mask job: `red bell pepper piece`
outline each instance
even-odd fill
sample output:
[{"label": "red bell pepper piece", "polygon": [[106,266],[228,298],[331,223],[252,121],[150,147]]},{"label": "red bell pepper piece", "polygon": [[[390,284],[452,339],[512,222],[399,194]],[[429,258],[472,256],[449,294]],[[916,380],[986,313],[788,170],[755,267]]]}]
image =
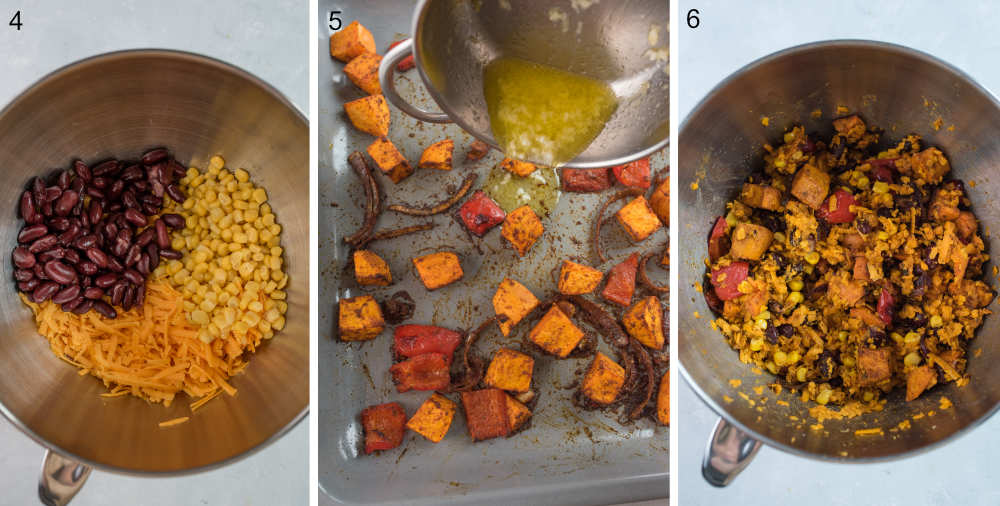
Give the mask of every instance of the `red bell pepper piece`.
[{"label": "red bell pepper piece", "polygon": [[728,224],[723,216],[719,216],[711,230],[708,240],[708,251],[710,260],[714,262],[723,256],[728,253],[731,244],[727,234]]},{"label": "red bell pepper piece", "polygon": [[438,353],[444,355],[450,365],[455,350],[461,342],[462,338],[461,334],[446,328],[433,326],[409,324],[396,327],[394,331],[394,349],[396,356],[409,358],[428,353]]},{"label": "red bell pepper piece", "polygon": [[888,158],[884,159],[871,159],[866,161],[872,166],[872,175],[875,180],[885,182],[891,184],[894,180],[895,168],[895,163],[898,158]]},{"label": "red bell pepper piece", "polygon": [[853,221],[857,215],[849,210],[851,205],[856,205],[856,200],[851,193],[843,189],[839,188],[833,192],[833,196],[836,202],[836,209],[830,211],[830,200],[828,197],[817,211],[818,217],[829,223],[834,224],[848,223]]},{"label": "red bell pepper piece", "polygon": [[411,390],[440,390],[446,388],[450,383],[450,362],[442,353],[428,353],[412,357],[402,362],[393,365],[389,370],[399,392],[405,392]]},{"label": "red bell pepper piece", "polygon": [[[403,72],[412,69],[415,65],[414,60],[414,56],[411,54],[399,62],[396,67],[398,71]],[[391,43],[388,48],[390,50],[406,40],[405,38],[404,40]]]},{"label": "red bell pepper piece", "polygon": [[612,171],[616,179],[624,186],[648,189],[651,184],[650,165],[648,157],[624,164],[612,167]]},{"label": "red bell pepper piece", "polygon": [[494,200],[478,189],[461,207],[458,212],[459,217],[470,232],[480,237],[492,228],[504,221],[506,214]]},{"label": "red bell pepper piece", "polygon": [[606,168],[577,169],[575,168],[563,168],[561,174],[561,184],[563,191],[579,193],[584,193],[599,192],[607,189],[612,186],[612,182],[610,171]]},{"label": "red bell pepper piece", "polygon": [[602,292],[602,297],[606,300],[620,305],[626,307],[630,305],[635,288],[635,284],[639,258],[637,253],[634,253],[625,260],[612,268],[609,273],[607,282]]},{"label": "red bell pepper piece", "polygon": [[887,326],[892,324],[894,310],[895,308],[895,296],[891,284],[884,283],[877,304],[877,313],[882,322],[886,324]]},{"label": "red bell pepper piece", "polygon": [[365,453],[370,454],[377,450],[386,450],[398,447],[402,441],[404,433],[404,426],[407,418],[405,411],[399,403],[393,402],[367,407],[362,411],[361,416],[365,439]]},{"label": "red bell pepper piece", "polygon": [[732,300],[744,294],[738,290],[739,284],[748,277],[749,271],[749,263],[742,262],[735,262],[727,266],[712,271],[710,279],[716,294],[722,301]]}]

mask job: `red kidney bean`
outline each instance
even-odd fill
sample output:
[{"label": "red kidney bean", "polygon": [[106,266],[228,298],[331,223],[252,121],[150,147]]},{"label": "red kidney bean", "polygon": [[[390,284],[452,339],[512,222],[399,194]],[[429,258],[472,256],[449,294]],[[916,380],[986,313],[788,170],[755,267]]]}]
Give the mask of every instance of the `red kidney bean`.
[{"label": "red kidney bean", "polygon": [[131,267],[137,263],[141,259],[142,248],[137,244],[133,244],[129,249],[125,257],[125,264],[127,267]]},{"label": "red kidney bean", "polygon": [[73,313],[78,314],[86,314],[89,310],[93,308],[94,302],[93,300],[84,299],[81,303],[72,310]]},{"label": "red kidney bean", "polygon": [[115,238],[118,232],[118,228],[114,221],[113,216],[109,216],[101,230],[106,240],[110,240]]},{"label": "red kidney bean", "polygon": [[82,231],[79,225],[73,224],[70,229],[64,232],[58,236],[59,243],[67,246],[71,245],[74,240],[80,235]]},{"label": "red kidney bean", "polygon": [[57,200],[63,193],[63,189],[58,186],[54,185],[46,188],[44,201],[53,202]]},{"label": "red kidney bean", "polygon": [[39,278],[35,277],[29,280],[16,283],[18,288],[22,292],[26,293],[30,293],[39,286],[43,282]]},{"label": "red kidney bean", "polygon": [[58,247],[49,250],[41,253],[37,257],[37,261],[44,264],[52,260],[56,260],[61,259],[65,256],[65,249]]},{"label": "red kidney bean", "polygon": [[170,248],[165,248],[160,250],[160,254],[162,257],[173,260],[179,260],[184,256],[178,251],[174,250]]},{"label": "red kidney bean", "polygon": [[94,167],[92,172],[95,177],[103,176],[116,173],[120,167],[120,161],[112,159],[104,162]]},{"label": "red kidney bean", "polygon": [[73,246],[78,249],[85,251],[93,247],[97,244],[97,236],[92,234],[88,234],[76,238],[73,242]]},{"label": "red kidney bean", "polygon": [[157,197],[162,198],[165,193],[165,185],[161,182],[157,180],[150,181],[151,193]]},{"label": "red kidney bean", "polygon": [[38,224],[28,225],[21,229],[18,235],[18,243],[29,243],[47,234],[48,232],[48,228],[45,224],[39,223]]},{"label": "red kidney bean", "polygon": [[126,269],[124,273],[124,278],[130,282],[134,284],[140,284],[144,282],[144,278],[138,271],[131,269]]},{"label": "red kidney bean", "polygon": [[78,296],[78,297],[72,300],[61,305],[61,309],[65,312],[71,312],[85,300],[83,298]]},{"label": "red kidney bean", "polygon": [[125,182],[121,180],[115,180],[110,187],[107,192],[107,198],[110,200],[114,200],[119,198],[124,189]]},{"label": "red kidney bean", "polygon": [[137,198],[136,198],[134,190],[128,189],[122,193],[121,199],[126,211],[130,209],[135,209],[139,207],[139,203]]},{"label": "red kidney bean", "polygon": [[83,190],[85,186],[85,181],[81,178],[77,177],[73,178],[70,184],[69,189],[74,191],[78,193],[78,194],[82,194]]},{"label": "red kidney bean", "polygon": [[150,256],[149,259],[149,267],[150,271],[151,271],[155,270],[158,266],[160,262],[160,257],[161,256],[158,255],[154,256]]},{"label": "red kidney bean", "polygon": [[69,171],[64,171],[60,171],[56,179],[56,185],[63,190],[67,190],[69,188],[71,180],[71,175]]},{"label": "red kidney bean", "polygon": [[155,230],[152,228],[147,228],[141,233],[137,236],[135,241],[139,246],[144,247],[148,244],[152,242],[155,237]]},{"label": "red kidney bean", "polygon": [[44,217],[48,217],[52,216],[53,212],[53,207],[51,201],[45,200],[39,204],[39,211]]},{"label": "red kidney bean", "polygon": [[34,274],[31,270],[27,269],[15,269],[14,276],[15,280],[22,282],[24,281],[28,281],[34,278]]},{"label": "red kidney bean", "polygon": [[91,182],[91,186],[95,187],[102,190],[106,190],[111,183],[111,178],[100,176],[102,177],[95,177]]},{"label": "red kidney bean", "polygon": [[171,242],[166,223],[162,219],[155,222],[156,241],[158,245],[161,249],[169,248]]},{"label": "red kidney bean", "polygon": [[146,252],[150,258],[159,257],[160,253],[160,247],[155,243],[151,243],[146,246]]},{"label": "red kidney bean", "polygon": [[124,257],[126,254],[130,245],[129,246],[128,240],[123,238],[119,236],[115,238],[114,242],[112,244],[111,251],[114,256],[120,258]]},{"label": "red kidney bean", "polygon": [[112,271],[119,274],[123,273],[125,269],[123,264],[117,259],[113,257],[108,257],[108,268]]},{"label": "red kidney bean", "polygon": [[95,286],[86,288],[83,292],[83,296],[88,299],[100,299],[104,294],[104,290]]},{"label": "red kidney bean", "polygon": [[122,304],[122,306],[125,311],[131,310],[135,303],[136,291],[135,285],[130,285],[126,288]]},{"label": "red kidney bean", "polygon": [[94,186],[88,185],[85,190],[87,194],[93,198],[98,199],[104,199],[105,197],[104,192]]},{"label": "red kidney bean", "polygon": [[113,285],[109,291],[110,301],[113,306],[120,306],[123,300],[125,294],[126,288],[127,283],[120,281]]},{"label": "red kidney bean", "polygon": [[85,289],[86,288],[92,286],[92,278],[89,276],[83,276],[81,279],[80,283],[81,287]]},{"label": "red kidney bean", "polygon": [[93,246],[88,248],[86,252],[88,258],[93,262],[100,268],[107,268],[109,265],[109,256],[99,249]]},{"label": "red kidney bean", "polygon": [[141,179],[144,174],[142,168],[138,165],[130,165],[121,173],[120,177],[123,181],[130,182]]},{"label": "red kidney bean", "polygon": [[64,285],[72,283],[77,280],[77,275],[74,269],[59,260],[48,260],[44,266],[44,271],[50,279]]},{"label": "red kidney bean", "polygon": [[47,300],[55,294],[60,288],[59,284],[51,281],[48,281],[41,284],[31,292],[31,301],[39,304]]},{"label": "red kidney bean", "polygon": [[117,313],[111,305],[106,302],[102,300],[94,300],[92,308],[103,316],[108,319],[113,319],[117,317]]},{"label": "red kidney bean", "polygon": [[117,274],[111,273],[107,273],[97,277],[94,281],[94,285],[102,289],[106,289],[118,282],[120,278]]},{"label": "red kidney bean", "polygon": [[146,192],[151,188],[148,182],[144,180],[137,180],[132,183],[133,188],[140,194]]},{"label": "red kidney bean", "polygon": [[58,237],[53,234],[48,234],[32,242],[28,249],[29,253],[39,253],[52,248],[58,243]]},{"label": "red kidney bean", "polygon": [[156,164],[147,166],[147,179],[151,182],[158,181],[162,183],[163,181],[163,171],[165,164],[158,163]]},{"label": "red kidney bean", "polygon": [[74,265],[78,265],[81,260],[80,254],[77,250],[70,248],[63,249],[64,253],[63,260]]},{"label": "red kidney bean", "polygon": [[92,178],[92,173],[89,167],[83,162],[77,159],[74,163],[74,171],[77,176],[81,180],[85,182],[89,182]]},{"label": "red kidney bean", "polygon": [[44,199],[45,184],[44,180],[40,177],[37,176],[31,180],[30,188],[34,196],[36,203]]},{"label": "red kidney bean", "polygon": [[33,272],[36,278],[43,280],[48,280],[48,276],[44,272],[44,268],[42,263],[36,262],[32,269]]},{"label": "red kidney bean", "polygon": [[73,209],[77,204],[80,196],[75,192],[71,190],[63,192],[55,204],[54,209],[57,215],[62,216],[66,216],[70,214]]},{"label": "red kidney bean", "polygon": [[147,165],[151,165],[161,161],[167,158],[168,154],[167,150],[163,148],[156,148],[147,152],[143,155],[141,160],[143,164]]},{"label": "red kidney bean", "polygon": [[96,274],[99,270],[98,266],[94,263],[90,261],[85,261],[78,262],[77,266],[77,270],[82,274],[86,276],[92,276]]},{"label": "red kidney bean", "polygon": [[142,306],[144,302],[145,298],[146,289],[145,284],[141,284],[136,287],[136,293],[135,302],[136,306]]},{"label": "red kidney bean", "polygon": [[173,229],[179,229],[183,228],[186,224],[184,217],[178,214],[170,213],[162,214],[161,218],[165,223],[168,226]]},{"label": "red kidney bean", "polygon": [[176,184],[171,184],[166,187],[166,192],[175,202],[179,203],[183,203],[186,198],[183,192]]},{"label": "red kidney bean", "polygon": [[182,178],[186,176],[186,171],[184,167],[175,160],[171,159],[168,163],[168,167],[171,173],[172,179],[177,180]]},{"label": "red kidney bean", "polygon": [[64,217],[56,217],[48,220],[48,226],[57,231],[61,232],[69,229],[72,223],[68,218]]},{"label": "red kidney bean", "polygon": [[35,198],[31,191],[24,191],[21,196],[20,203],[20,213],[22,218],[29,224],[36,224],[42,222],[42,217],[36,207]]},{"label": "red kidney bean", "polygon": [[141,253],[139,261],[135,265],[136,269],[141,273],[146,276],[147,276],[151,273],[149,256],[144,253]]},{"label": "red kidney bean", "polygon": [[131,224],[137,227],[142,227],[147,225],[148,221],[145,215],[136,210],[132,208],[127,208],[124,213],[125,219]]},{"label": "red kidney bean", "polygon": [[62,289],[52,296],[52,301],[57,304],[64,304],[77,298],[80,294],[81,290],[79,285],[71,285]]}]

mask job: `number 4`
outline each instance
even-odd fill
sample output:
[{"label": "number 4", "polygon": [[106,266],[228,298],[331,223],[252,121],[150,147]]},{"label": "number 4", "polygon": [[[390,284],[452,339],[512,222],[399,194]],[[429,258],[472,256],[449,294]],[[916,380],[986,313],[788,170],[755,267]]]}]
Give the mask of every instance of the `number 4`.
[{"label": "number 4", "polygon": [[21,17],[21,12],[17,11],[11,19],[8,26],[16,27],[17,30],[20,31],[22,26]]}]

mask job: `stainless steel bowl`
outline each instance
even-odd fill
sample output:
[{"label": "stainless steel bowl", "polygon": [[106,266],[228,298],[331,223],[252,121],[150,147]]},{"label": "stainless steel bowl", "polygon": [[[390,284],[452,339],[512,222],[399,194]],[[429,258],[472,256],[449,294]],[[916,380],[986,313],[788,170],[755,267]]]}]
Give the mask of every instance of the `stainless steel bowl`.
[{"label": "stainless steel bowl", "polygon": [[[175,474],[198,471],[228,463],[277,438],[305,416],[309,401],[309,245],[308,152],[308,122],[280,93],[249,73],[218,61],[188,53],[154,50],[110,53],[74,63],[43,78],[0,112],[0,167],[4,168],[0,213],[6,226],[0,227],[0,239],[5,257],[0,295],[0,413],[45,447],[74,460],[103,469],[136,474]],[[75,158],[92,161],[108,157],[135,158],[153,146],[168,146],[180,162],[205,168],[209,156],[221,154],[232,168],[245,167],[266,190],[281,226],[289,277],[287,327],[257,351],[246,371],[231,380],[239,393],[234,397],[223,395],[207,404],[185,424],[160,430],[158,422],[190,414],[189,399],[181,395],[170,408],[129,397],[106,399],[98,395],[106,390],[97,378],[77,375],[77,370],[56,358],[36,331],[30,310],[19,301],[12,278],[12,266],[7,256],[16,243],[18,224],[15,201],[30,177],[70,165]]]},{"label": "stainless steel bowl", "polygon": [[[808,413],[810,406],[791,395],[753,392],[752,387],[773,382],[773,376],[754,374],[749,366],[740,362],[720,333],[709,326],[710,312],[701,294],[692,289],[704,280],[707,235],[713,219],[724,212],[725,202],[738,194],[740,184],[752,169],[763,165],[761,146],[779,140],[785,128],[802,123],[807,131],[829,136],[838,105],[861,114],[866,121],[886,129],[886,138],[899,138],[909,133],[921,133],[928,144],[940,147],[950,158],[954,176],[977,184],[968,186],[974,209],[985,227],[996,229],[1000,220],[1000,209],[994,196],[1000,192],[1000,180],[993,178],[1000,161],[1000,105],[994,96],[959,70],[931,56],[903,47],[870,41],[829,41],[794,47],[755,61],[724,80],[697,105],[681,126],[679,138],[679,221],[699,239],[680,249],[678,265],[680,284],[678,343],[681,372],[701,398],[725,420],[711,441],[704,468],[707,479],[718,485],[727,483],[754,454],[754,439],[798,455],[843,462],[866,462],[912,455],[950,440],[988,418],[1000,405],[1000,369],[993,365],[1000,356],[1000,318],[988,317],[970,349],[982,349],[981,355],[970,357],[968,371],[973,380],[962,389],[950,384],[938,387],[913,402],[904,402],[900,391],[891,395],[883,411],[840,421],[826,420],[819,430]],[[858,437],[855,430],[882,427],[885,435]],[[1000,251],[1000,239],[994,234],[984,238],[992,252]],[[946,396],[955,407],[940,410],[939,403]],[[906,419],[913,425],[907,430],[893,430]],[[810,118],[816,108],[824,112],[821,119]],[[944,122],[939,131],[932,126],[939,117]],[[770,118],[769,127],[761,126],[762,115]],[[730,379],[742,380],[739,388],[731,387]],[[744,400],[738,392],[746,393],[755,405]],[[913,420],[914,414],[936,414]],[[776,405],[778,398],[790,403],[786,406]],[[698,190],[689,188],[698,179]]]},{"label": "stainless steel bowl", "polygon": [[[587,149],[567,165],[574,167],[607,167],[650,155],[666,146],[669,138],[668,67],[666,58],[656,58],[657,50],[665,51],[668,44],[668,6],[666,0],[633,0],[626,2],[598,2],[582,7],[587,2],[541,2],[525,0],[487,0],[480,2],[465,2],[450,0],[421,0],[413,12],[412,38],[385,54],[379,73],[384,96],[402,111],[423,121],[439,123],[453,121],[474,136],[495,147],[483,92],[483,68],[498,56],[514,56],[607,82],[620,100],[619,107],[604,129]],[[431,96],[443,112],[428,112],[410,104],[396,93],[393,79],[396,63],[412,53],[419,73]]]}]

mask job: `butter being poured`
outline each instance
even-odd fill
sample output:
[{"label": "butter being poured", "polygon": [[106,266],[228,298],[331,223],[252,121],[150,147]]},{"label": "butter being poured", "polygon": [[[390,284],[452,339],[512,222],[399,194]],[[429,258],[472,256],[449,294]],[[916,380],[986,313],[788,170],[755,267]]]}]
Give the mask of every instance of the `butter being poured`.
[{"label": "butter being poured", "polygon": [[488,64],[484,72],[484,92],[493,133],[499,145],[508,157],[555,167],[570,161],[585,150],[600,133],[617,108],[617,100],[611,88],[606,83],[551,67],[516,58],[501,57]]}]

